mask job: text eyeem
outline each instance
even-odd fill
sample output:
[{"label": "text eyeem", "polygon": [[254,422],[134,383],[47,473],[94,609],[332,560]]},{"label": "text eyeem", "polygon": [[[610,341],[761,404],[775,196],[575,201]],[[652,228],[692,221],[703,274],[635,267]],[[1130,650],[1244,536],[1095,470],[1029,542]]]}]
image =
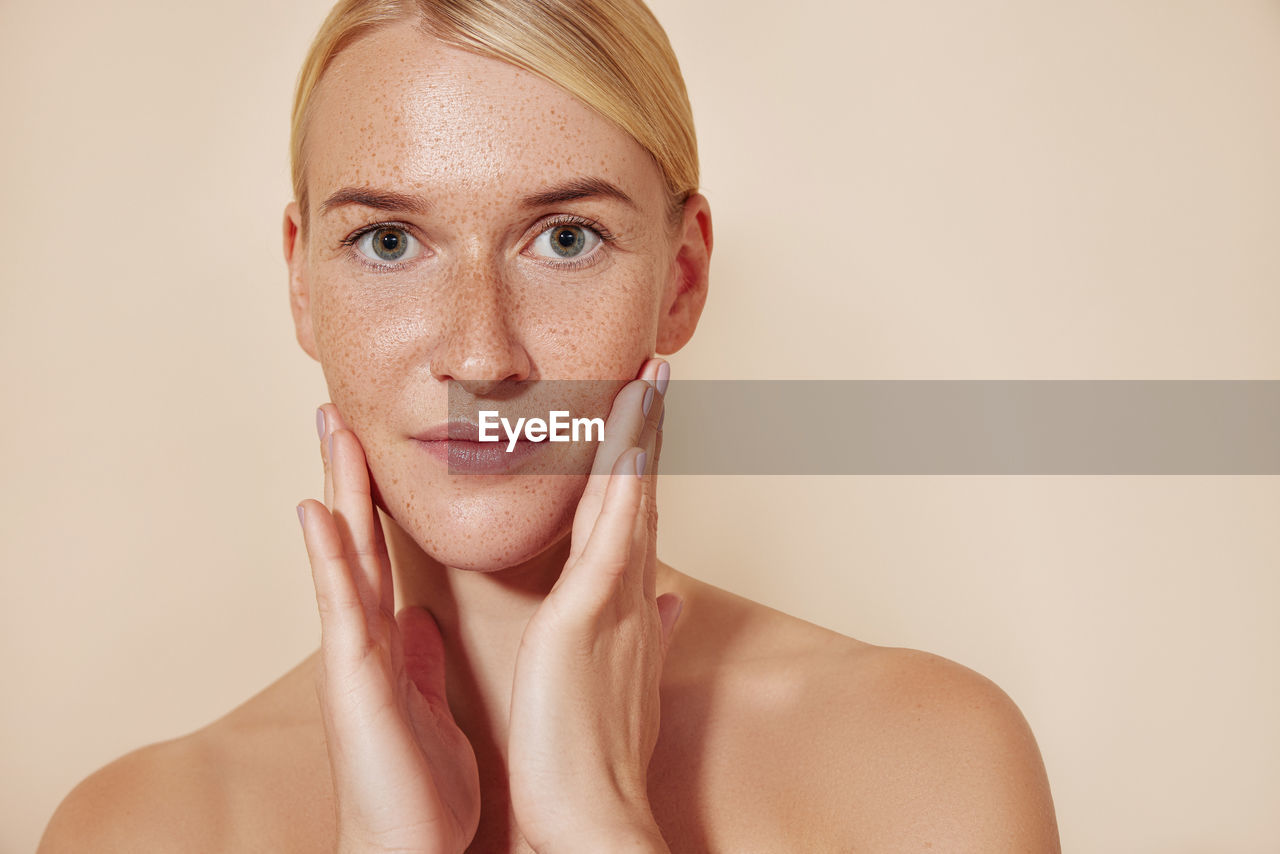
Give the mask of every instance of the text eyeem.
[{"label": "text eyeem", "polygon": [[[551,411],[547,420],[539,418],[517,418],[514,425],[496,410],[479,410],[478,415],[478,439],[482,442],[493,442],[502,441],[497,431],[500,426],[508,439],[506,452],[513,451],[523,432],[523,438],[533,442],[550,441],[555,442],[604,441],[604,418],[570,418],[567,410]],[[583,436],[580,440],[580,430]]]}]

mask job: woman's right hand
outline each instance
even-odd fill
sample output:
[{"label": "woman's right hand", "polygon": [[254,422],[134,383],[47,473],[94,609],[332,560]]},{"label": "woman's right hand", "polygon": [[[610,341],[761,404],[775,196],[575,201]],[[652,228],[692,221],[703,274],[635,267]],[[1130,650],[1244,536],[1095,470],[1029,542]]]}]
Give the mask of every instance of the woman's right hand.
[{"label": "woman's right hand", "polygon": [[321,618],[321,675],[318,688],[337,808],[338,852],[413,852],[417,854],[459,854],[470,844],[479,825],[480,805],[478,771],[473,748],[454,720],[446,699],[443,643],[433,618],[422,608],[405,608],[395,616],[390,560],[373,501],[365,455],[356,435],[343,425],[334,405],[327,404],[317,413],[325,471],[325,503],[307,499],[298,505]]}]

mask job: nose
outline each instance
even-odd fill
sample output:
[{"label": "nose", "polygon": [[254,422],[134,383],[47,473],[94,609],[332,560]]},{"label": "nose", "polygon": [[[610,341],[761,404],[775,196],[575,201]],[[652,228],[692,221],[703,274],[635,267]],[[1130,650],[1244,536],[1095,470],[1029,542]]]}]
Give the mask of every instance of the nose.
[{"label": "nose", "polygon": [[450,296],[437,305],[440,334],[429,364],[430,372],[435,379],[456,381],[469,393],[477,397],[488,396],[503,383],[526,380],[531,372],[531,361],[526,350],[513,333],[510,320],[510,294],[499,273],[490,267],[479,263],[470,263],[458,271],[447,289]]}]

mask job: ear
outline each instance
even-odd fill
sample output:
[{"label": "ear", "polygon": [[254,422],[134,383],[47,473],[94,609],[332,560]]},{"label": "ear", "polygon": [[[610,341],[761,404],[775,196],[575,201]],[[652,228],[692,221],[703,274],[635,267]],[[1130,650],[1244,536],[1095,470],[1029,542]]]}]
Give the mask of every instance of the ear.
[{"label": "ear", "polygon": [[692,336],[706,301],[709,281],[709,263],[713,245],[712,223],[708,200],[702,194],[696,193],[688,198],[684,205],[681,223],[675,235],[676,249],[663,298],[655,350],[660,354],[671,354],[682,348]]},{"label": "ear", "polygon": [[305,263],[306,250],[301,223],[301,209],[296,201],[290,203],[285,210],[283,226],[284,254],[288,269],[290,303],[297,339],[303,350],[314,359],[319,360],[313,332],[310,308],[310,296]]}]

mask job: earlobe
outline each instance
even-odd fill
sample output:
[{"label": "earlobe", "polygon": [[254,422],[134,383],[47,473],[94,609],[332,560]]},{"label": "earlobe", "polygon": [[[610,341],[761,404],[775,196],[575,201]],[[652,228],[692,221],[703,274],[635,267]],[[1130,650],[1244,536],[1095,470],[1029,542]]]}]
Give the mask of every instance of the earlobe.
[{"label": "earlobe", "polygon": [[302,229],[300,207],[296,201],[290,203],[285,209],[283,225],[283,248],[288,270],[290,304],[297,340],[304,351],[314,359],[320,361],[315,343],[310,311],[310,293],[306,276],[305,251],[305,240]]},{"label": "earlobe", "polygon": [[707,199],[702,194],[694,193],[686,200],[677,238],[678,242],[665,293],[655,349],[658,354],[671,354],[682,348],[692,336],[706,301],[709,284],[709,264],[713,243],[711,215]]}]

